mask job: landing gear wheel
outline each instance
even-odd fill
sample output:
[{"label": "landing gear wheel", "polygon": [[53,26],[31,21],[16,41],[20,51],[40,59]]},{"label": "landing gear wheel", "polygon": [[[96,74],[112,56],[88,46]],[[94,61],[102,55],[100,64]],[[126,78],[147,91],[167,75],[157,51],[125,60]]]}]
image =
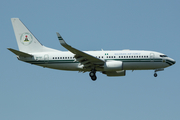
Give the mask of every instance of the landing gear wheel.
[{"label": "landing gear wheel", "polygon": [[90,78],[94,81],[96,81],[97,77],[95,76],[93,76]]},{"label": "landing gear wheel", "polygon": [[157,77],[157,73],[154,73],[154,77]]},{"label": "landing gear wheel", "polygon": [[89,75],[91,77],[95,76],[95,72],[90,72]]},{"label": "landing gear wheel", "polygon": [[94,82],[97,78],[96,75],[96,71],[93,69],[89,74],[89,75]]}]

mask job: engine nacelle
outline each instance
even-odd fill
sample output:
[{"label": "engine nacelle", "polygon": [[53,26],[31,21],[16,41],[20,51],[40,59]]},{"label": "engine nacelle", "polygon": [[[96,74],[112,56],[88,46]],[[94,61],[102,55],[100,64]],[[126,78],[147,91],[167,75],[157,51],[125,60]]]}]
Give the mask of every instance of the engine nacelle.
[{"label": "engine nacelle", "polygon": [[105,61],[104,67],[104,71],[119,71],[123,70],[123,62],[121,61],[107,61],[106,63]]},{"label": "engine nacelle", "polygon": [[106,75],[111,77],[116,76],[125,76],[126,75],[126,71],[124,70],[120,71],[104,71],[103,74],[107,74]]}]

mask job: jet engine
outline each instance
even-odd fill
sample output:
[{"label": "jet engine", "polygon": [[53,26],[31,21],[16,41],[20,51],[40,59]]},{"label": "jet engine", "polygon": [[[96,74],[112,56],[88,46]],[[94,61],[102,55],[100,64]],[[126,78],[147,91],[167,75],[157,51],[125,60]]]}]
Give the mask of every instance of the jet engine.
[{"label": "jet engine", "polygon": [[119,71],[123,70],[123,62],[121,61],[107,61],[106,63],[105,61],[104,67],[104,71]]}]

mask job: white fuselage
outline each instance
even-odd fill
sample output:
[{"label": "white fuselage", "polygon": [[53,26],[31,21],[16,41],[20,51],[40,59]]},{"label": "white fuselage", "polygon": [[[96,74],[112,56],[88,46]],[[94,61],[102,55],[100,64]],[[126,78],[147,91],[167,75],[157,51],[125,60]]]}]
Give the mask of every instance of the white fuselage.
[{"label": "white fuselage", "polygon": [[[165,68],[174,63],[169,62],[174,60],[168,57],[160,57],[160,55],[164,55],[162,53],[150,51],[130,50],[122,50],[120,51],[84,51],[84,52],[96,57],[105,61],[122,61],[123,63],[123,70],[147,70],[154,69]],[[60,51],[58,52],[48,52],[34,53],[30,53],[35,56],[31,58],[25,57],[20,57],[19,59],[26,62],[44,67],[55,69],[63,70],[78,71],[89,71],[92,69],[84,69],[83,65],[77,61],[74,57],[74,54],[70,52],[64,52]],[[97,71],[105,71],[101,68],[96,68]]]}]

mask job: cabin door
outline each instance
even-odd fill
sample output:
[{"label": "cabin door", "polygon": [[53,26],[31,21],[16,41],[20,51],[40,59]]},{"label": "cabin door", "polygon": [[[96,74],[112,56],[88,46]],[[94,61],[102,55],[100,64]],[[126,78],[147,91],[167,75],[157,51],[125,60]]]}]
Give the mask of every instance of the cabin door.
[{"label": "cabin door", "polygon": [[154,53],[150,53],[150,59],[152,63],[154,60]]},{"label": "cabin door", "polygon": [[44,57],[44,62],[47,63],[48,63],[49,59],[49,55],[47,54],[45,54]]}]

